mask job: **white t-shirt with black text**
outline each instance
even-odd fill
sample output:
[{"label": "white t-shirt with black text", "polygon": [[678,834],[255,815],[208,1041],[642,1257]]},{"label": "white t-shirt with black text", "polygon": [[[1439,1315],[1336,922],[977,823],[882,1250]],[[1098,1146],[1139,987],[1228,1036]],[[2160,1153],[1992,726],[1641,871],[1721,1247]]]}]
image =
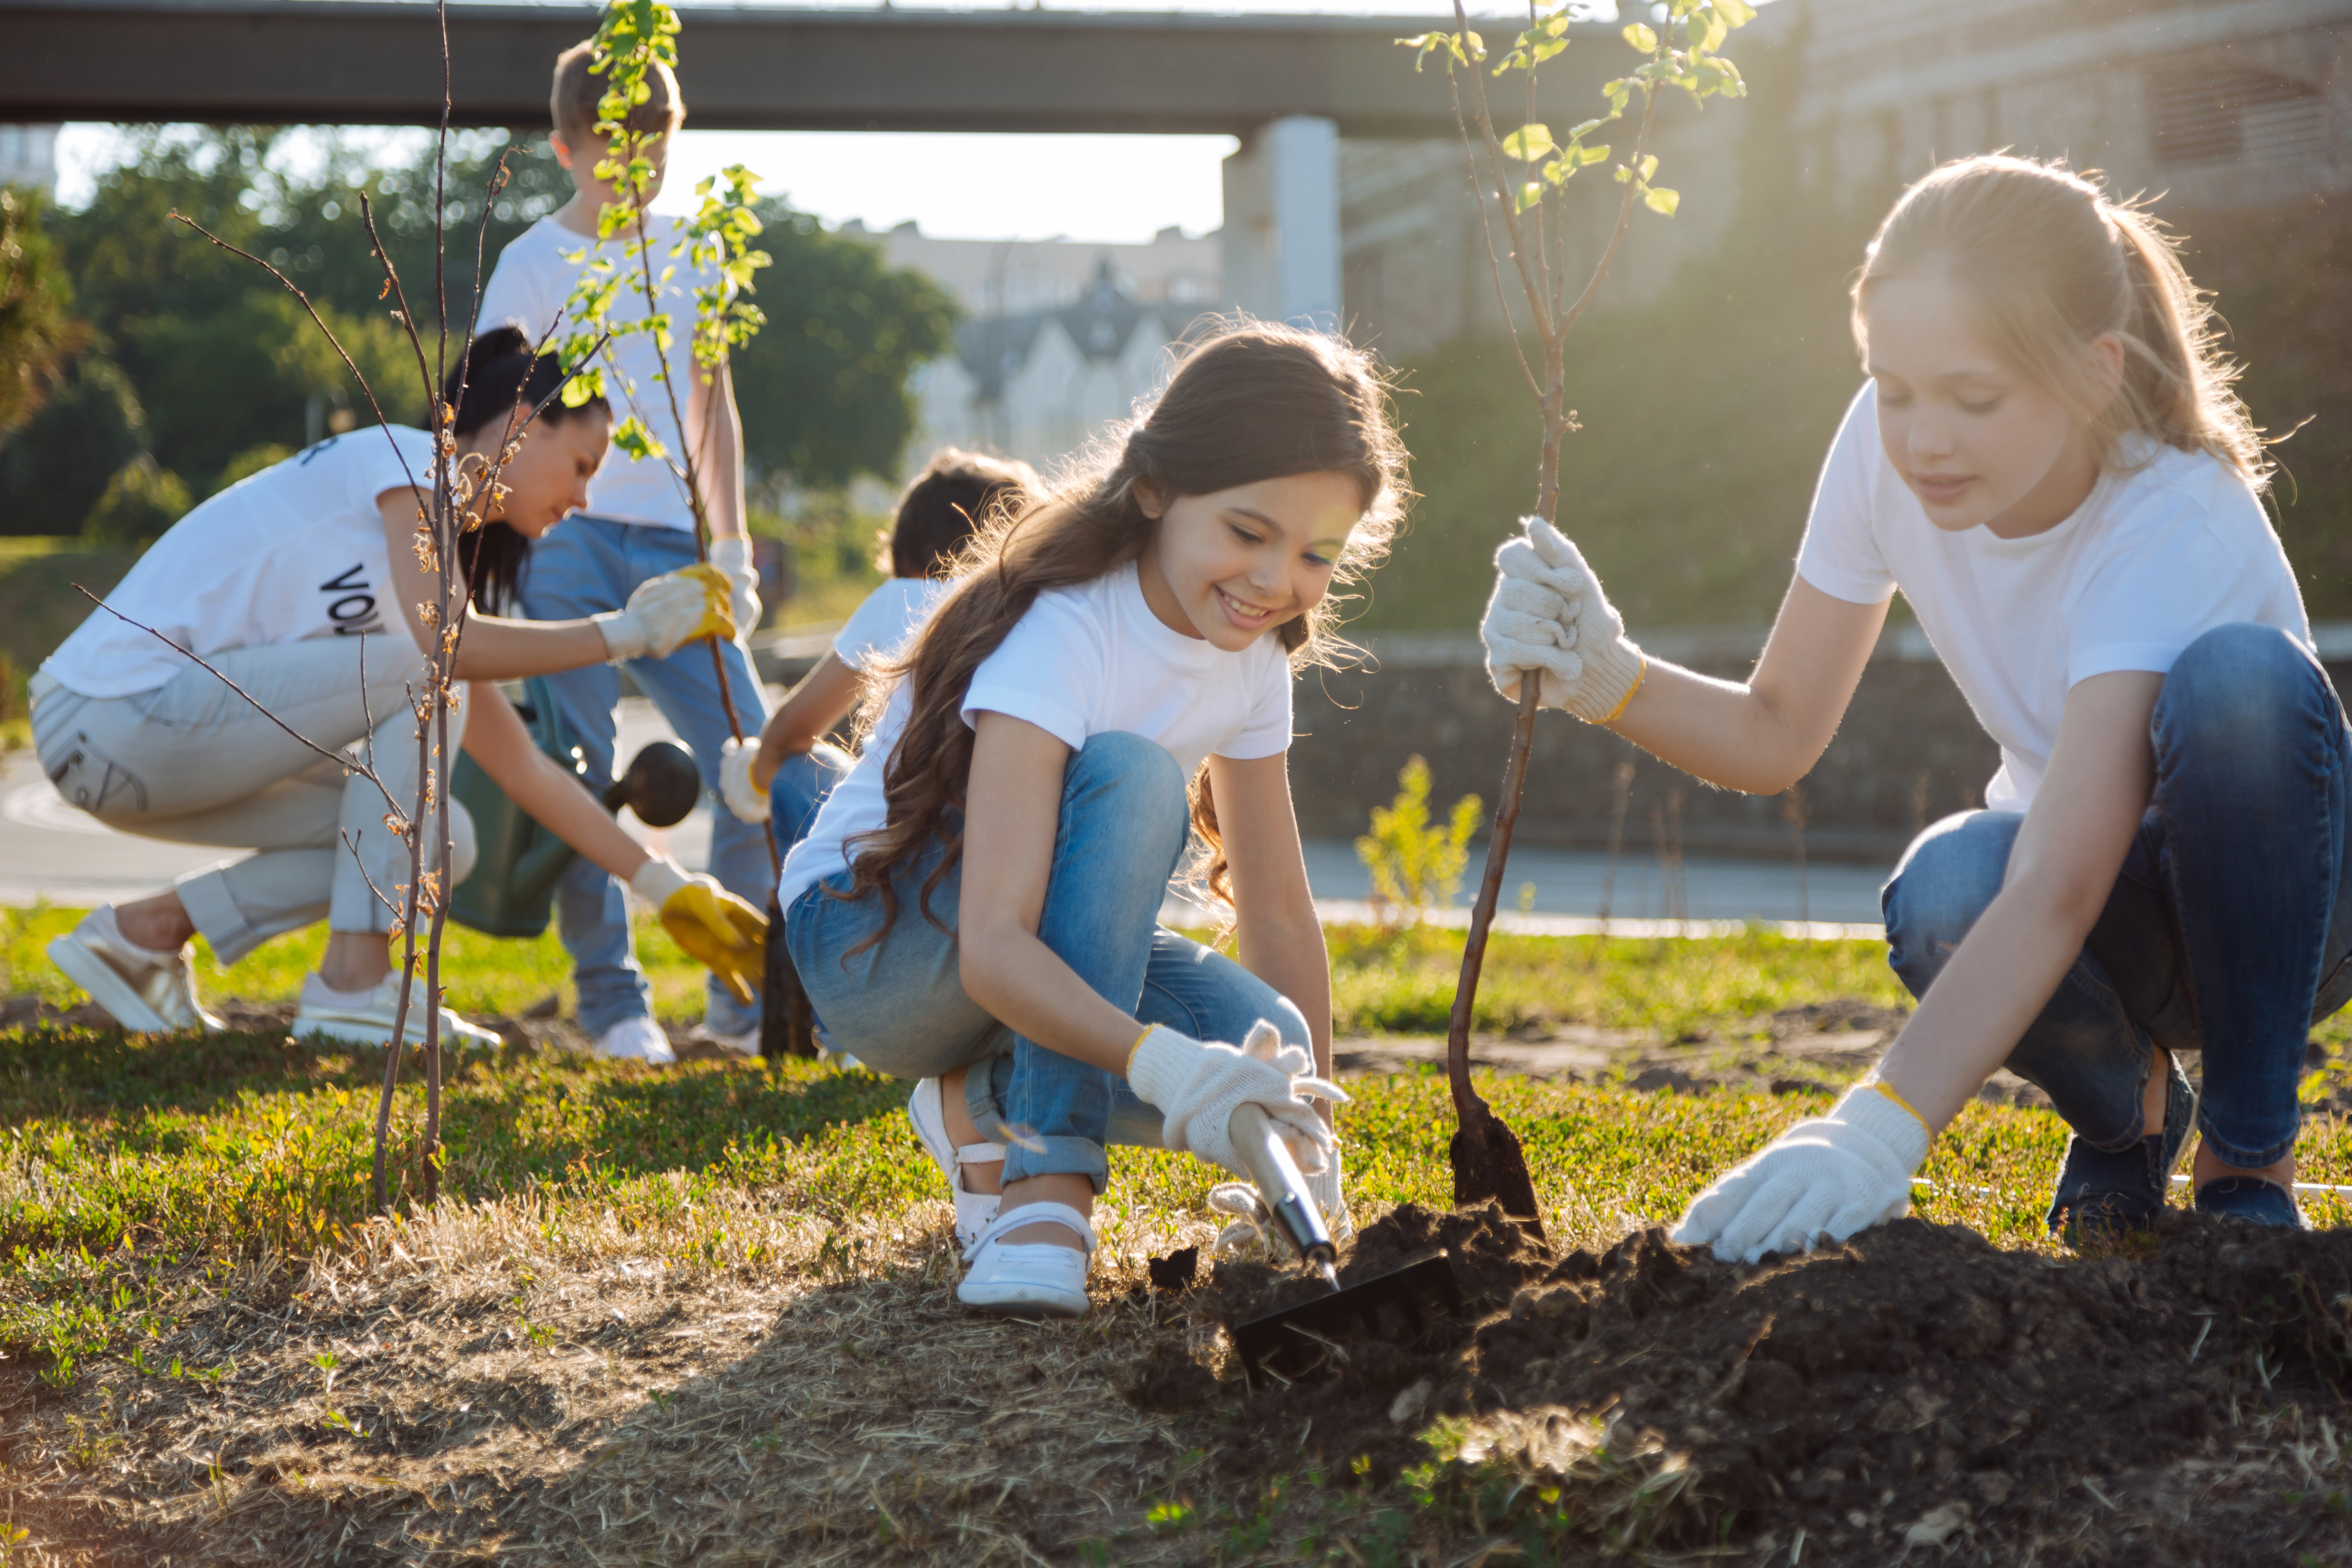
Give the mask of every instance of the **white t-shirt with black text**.
[{"label": "white t-shirt with black text", "polygon": [[1855,604],[1883,603],[1898,587],[1984,729],[2000,745],[2002,764],[1985,789],[1988,808],[2026,811],[2046,769],[2071,687],[2095,675],[2129,670],[2163,674],[2199,635],[2223,625],[2246,621],[2278,627],[2309,648],[2314,641],[2290,564],[2255,492],[2239,474],[2213,457],[2137,441],[2126,455],[2145,467],[2103,475],[2083,504],[2057,526],[2026,538],[2002,539],[1979,527],[1955,532],[1937,528],[1883,450],[1874,385],[1867,383],[1850,408],[1824,466],[1796,567],[1801,578],[1830,595]]},{"label": "white t-shirt with black text", "polygon": [[[573,288],[601,245],[593,237],[575,233],[551,216],[541,219],[505,246],[480,300],[478,331],[512,324],[537,344],[555,327]],[[692,530],[695,517],[681,483],[661,458],[633,458],[615,447],[591,480],[585,513],[628,521]],[[687,411],[693,384],[691,333],[696,310],[693,289],[716,279],[669,255],[684,218],[656,213],[648,216],[649,258],[656,281],[667,268],[676,270],[666,284],[656,282],[661,309],[669,317],[672,343],[667,358],[679,416]],[[605,351],[634,390],[634,404],[608,373],[606,390],[615,425],[635,412],[675,460],[682,462],[686,445],[656,372],[664,363],[652,334],[639,331],[614,338]],[[616,326],[642,321],[648,315],[642,282],[633,271],[614,295],[607,317]],[[601,253],[617,267],[635,267],[625,259],[627,236],[602,242]]]},{"label": "white t-shirt with black text", "polygon": [[[1135,564],[1129,563],[1087,584],[1043,592],[992,653],[975,668],[961,710],[968,725],[983,710],[1003,713],[1035,724],[1076,751],[1099,733],[1128,731],[1166,748],[1188,778],[1212,754],[1243,762],[1282,754],[1290,747],[1293,689],[1286,651],[1270,632],[1235,653],[1181,634],[1161,623],[1143,598]],[[783,865],[778,893],[785,908],[817,882],[847,868],[845,842],[887,825],[883,773],[907,721],[908,698],[901,679],[856,766],[842,780]]]},{"label": "white t-shirt with black text", "polygon": [[[432,484],[433,438],[422,429],[380,426],[331,437],[221,491],[184,516],[143,553],[105,602],[198,656],[328,637],[383,634],[396,624],[415,641],[408,616],[387,610],[390,554],[377,499],[386,492]],[[41,668],[63,687],[89,698],[121,697],[154,689],[192,666],[181,653],[104,610],[97,610],[52,653]]]}]

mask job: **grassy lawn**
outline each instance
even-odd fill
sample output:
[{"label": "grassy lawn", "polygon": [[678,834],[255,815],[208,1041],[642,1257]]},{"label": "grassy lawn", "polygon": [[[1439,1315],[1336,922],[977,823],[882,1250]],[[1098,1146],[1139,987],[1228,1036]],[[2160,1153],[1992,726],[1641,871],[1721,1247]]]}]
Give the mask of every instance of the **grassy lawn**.
[{"label": "grassy lawn", "polygon": [[[402,1215],[370,1218],[371,1130],[382,1054],[320,1052],[268,1035],[147,1039],[44,1026],[0,1032],[0,1405],[31,1413],[23,1447],[0,1451],[0,1521],[30,1520],[68,1546],[79,1540],[50,1472],[77,1487],[105,1471],[194,1531],[255,1489],[324,1486],[340,1463],[381,1514],[407,1450],[359,1446],[362,1371],[335,1366],[429,1321],[464,1326],[393,1356],[409,1384],[373,1396],[404,1422],[474,1407],[434,1381],[494,1354],[509,1358],[480,1386],[513,1392],[526,1373],[564,1415],[515,1416],[539,1489],[585,1521],[622,1500],[583,1489],[606,1442],[661,1445],[673,1398],[749,1399],[727,1366],[604,1348],[619,1332],[683,1336],[730,1317],[774,1322],[760,1353],[805,1377],[867,1377],[868,1393],[772,1392],[750,1428],[784,1433],[829,1397],[844,1423],[950,1375],[912,1373],[917,1342],[947,1368],[1003,1344],[946,1306],[945,1192],[901,1115],[904,1086],[862,1072],[709,1062],[653,1070],[519,1046],[452,1061],[443,1115],[449,1203],[427,1211],[411,1202],[422,1094],[409,1071],[394,1114]],[[1877,943],[1803,943],[1755,934],[1706,942],[1500,938],[1480,1006],[1482,1029],[1569,1022],[1738,1041],[1780,1009],[1843,997],[1898,1003]],[[1829,1101],[1826,1094],[1636,1093],[1619,1086],[1481,1074],[1481,1089],[1522,1135],[1554,1237],[1585,1246],[1673,1218],[1709,1176]],[[1139,1276],[1145,1255],[1214,1235],[1202,1205],[1215,1173],[1189,1157],[1118,1149],[1103,1208],[1097,1315],[1051,1342],[1078,1382],[1113,1380],[1157,1321]],[[2064,1133],[2049,1114],[1979,1102],[1935,1144],[1918,1208],[1930,1220],[1964,1222],[2003,1247],[2048,1249],[2040,1219]],[[1444,1080],[1426,1072],[1357,1080],[1341,1121],[1356,1212],[1450,1201]],[[1342,1033],[1442,1029],[1458,936],[1344,931],[1331,935]],[[555,941],[497,942],[459,931],[447,956],[455,1003],[474,1013],[517,1013],[568,984]],[[42,961],[38,945],[76,916],[52,909],[0,914],[0,993],[79,1000]],[[207,994],[287,998],[316,945],[283,939],[231,972],[204,965]],[[700,973],[648,928],[639,943],[665,1016],[692,1017]],[[2310,1179],[2352,1183],[2352,1138],[2325,1115],[2311,1119],[2302,1150]],[[182,1447],[210,1420],[211,1475],[146,1452],[166,1408]],[[1139,1496],[1173,1497],[1192,1462],[1168,1453],[1130,1466]],[[837,1539],[839,1487],[793,1504],[815,1536],[775,1558]],[[1096,1533],[1145,1561],[1147,1498]],[[521,1458],[481,1449],[491,1521]],[[860,1451],[847,1436],[793,1473],[813,1488]],[[1168,1561],[1221,1561],[1206,1531],[1167,1543]],[[855,1528],[872,1531],[886,1493],[856,1491]],[[1087,1443],[1157,1442],[1148,1417]],[[667,1537],[641,1539],[616,1560],[665,1561]],[[472,1416],[478,1444],[501,1431],[491,1400]],[[604,1382],[553,1380],[600,1354]],[[893,1561],[886,1531],[849,1559]],[[2315,1224],[2345,1224],[2341,1204],[2310,1201]],[[443,1482],[415,1480],[415,1522]],[[967,1561],[943,1544],[904,1560]],[[681,1453],[704,1440],[677,1415]]]}]

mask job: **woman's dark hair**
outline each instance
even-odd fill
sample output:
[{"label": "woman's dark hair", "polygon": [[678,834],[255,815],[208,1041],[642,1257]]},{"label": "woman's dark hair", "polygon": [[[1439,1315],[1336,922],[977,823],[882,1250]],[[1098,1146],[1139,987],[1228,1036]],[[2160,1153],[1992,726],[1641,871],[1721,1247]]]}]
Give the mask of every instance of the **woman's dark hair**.
[{"label": "woman's dark hair", "polygon": [[901,579],[947,576],[957,556],[992,512],[1001,508],[1017,510],[1045,489],[1036,472],[1025,462],[969,452],[950,447],[939,449],[902,496],[889,537],[888,552],[891,574]]},{"label": "woman's dark hair", "polygon": [[[505,325],[481,333],[445,379],[442,402],[454,410],[454,433],[469,437],[495,421],[526,418],[544,402],[533,423],[560,424],[590,409],[609,414],[609,406],[601,394],[572,408],[551,397],[563,380],[560,363],[552,354],[534,354],[531,341],[518,328]],[[501,521],[493,521],[460,535],[459,558],[475,602],[494,613],[514,602],[528,555],[529,541]]]},{"label": "woman's dark hair", "polygon": [[[1202,496],[1261,480],[1323,471],[1349,476],[1364,507],[1340,563],[1339,581],[1360,575],[1385,554],[1408,496],[1405,451],[1391,412],[1387,388],[1372,358],[1334,335],[1244,321],[1225,326],[1188,351],[1152,405],[1097,443],[1088,456],[1016,510],[1002,508],[988,517],[952,567],[958,582],[904,654],[870,669],[859,729],[869,734],[898,679],[910,687],[909,718],[885,765],[886,826],[848,841],[853,884],[843,899],[879,891],[887,919],[863,946],[880,941],[898,914],[891,877],[937,840],[947,849],[921,888],[923,913],[938,924],[928,900],[961,859],[963,808],[974,741],[961,709],[972,675],[1044,591],[1090,582],[1139,559],[1157,529],[1136,493],[1144,482],[1177,496]],[[1330,660],[1339,603],[1328,595],[1312,610],[1273,629],[1295,668]],[[1202,879],[1213,896],[1230,900],[1227,869],[1205,763],[1191,786],[1193,825],[1203,849]]]}]

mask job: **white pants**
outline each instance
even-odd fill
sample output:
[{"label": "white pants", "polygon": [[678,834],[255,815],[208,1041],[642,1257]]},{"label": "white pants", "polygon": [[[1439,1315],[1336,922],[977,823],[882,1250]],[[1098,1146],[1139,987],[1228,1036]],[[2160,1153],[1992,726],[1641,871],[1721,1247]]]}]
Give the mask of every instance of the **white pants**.
[{"label": "white pants", "polygon": [[[114,829],[165,841],[253,849],[252,856],[182,878],[175,888],[192,921],[223,963],[235,963],[268,938],[327,918],[335,931],[388,933],[393,915],[369,884],[397,904],[409,878],[407,844],[385,829],[386,804],[374,784],[311,752],[212,674],[193,663],[162,687],[126,697],[94,699],[36,679],[32,719],[38,758],[62,796]],[[330,637],[223,652],[208,661],[291,729],[327,750],[368,755],[404,816],[415,811],[418,755],[411,689],[422,690],[425,661],[406,635]],[[455,886],[471,871],[475,858],[474,826],[461,805],[450,800]],[[464,707],[448,716],[453,752],[463,733]],[[436,762],[440,795],[447,797],[448,765]],[[426,866],[436,861],[428,828]]]}]

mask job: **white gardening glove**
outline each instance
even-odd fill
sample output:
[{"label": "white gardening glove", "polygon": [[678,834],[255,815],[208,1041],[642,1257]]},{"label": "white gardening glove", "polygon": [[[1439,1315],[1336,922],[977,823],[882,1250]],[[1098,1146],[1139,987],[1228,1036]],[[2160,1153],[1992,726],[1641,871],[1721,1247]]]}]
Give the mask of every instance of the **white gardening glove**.
[{"label": "white gardening glove", "polygon": [[1280,1131],[1306,1173],[1326,1168],[1336,1142],[1310,1102],[1316,1098],[1344,1101],[1348,1097],[1337,1085],[1313,1076],[1312,1057],[1303,1047],[1282,1045],[1276,1026],[1262,1020],[1252,1026],[1242,1047],[1195,1040],[1161,1025],[1148,1029],[1130,1054],[1128,1081],[1139,1097],[1163,1112],[1163,1141],[1169,1149],[1186,1151],[1246,1178],[1250,1173],[1232,1142],[1227,1123],[1242,1103],[1257,1103]]},{"label": "white gardening glove", "polygon": [[1694,1201],[1671,1237],[1677,1245],[1710,1246],[1719,1260],[1756,1262],[1768,1253],[1810,1251],[1821,1237],[1839,1242],[1867,1227],[1907,1214],[1910,1205],[1910,1178],[1926,1158],[1930,1134],[1923,1121],[1874,1081],[1851,1089],[1825,1117],[1800,1122],[1759,1152],[1724,1174]]},{"label": "white gardening glove", "polygon": [[709,551],[709,562],[726,576],[731,592],[730,606],[735,626],[740,631],[748,632],[757,627],[762,605],[758,592],[758,575],[750,537],[740,535],[712,540]]},{"label": "white gardening glove", "polygon": [[1623,623],[1574,544],[1539,517],[1523,519],[1524,536],[1503,544],[1496,555],[1497,581],[1481,626],[1490,679],[1501,695],[1516,702],[1524,673],[1540,675],[1542,705],[1563,709],[1588,722],[1605,722],[1620,713],[1646,670],[1643,656],[1624,636]]},{"label": "white gardening glove", "polygon": [[730,611],[730,588],[725,577],[708,564],[698,564],[647,580],[633,592],[625,608],[590,617],[604,637],[610,663],[642,658],[667,658],[688,641],[711,636],[731,641],[737,630]]},{"label": "white gardening glove", "polygon": [[752,778],[753,765],[761,749],[759,740],[740,741],[731,738],[723,742],[719,775],[721,797],[732,814],[746,824],[764,823],[770,819],[772,805],[770,795],[758,788]]}]

